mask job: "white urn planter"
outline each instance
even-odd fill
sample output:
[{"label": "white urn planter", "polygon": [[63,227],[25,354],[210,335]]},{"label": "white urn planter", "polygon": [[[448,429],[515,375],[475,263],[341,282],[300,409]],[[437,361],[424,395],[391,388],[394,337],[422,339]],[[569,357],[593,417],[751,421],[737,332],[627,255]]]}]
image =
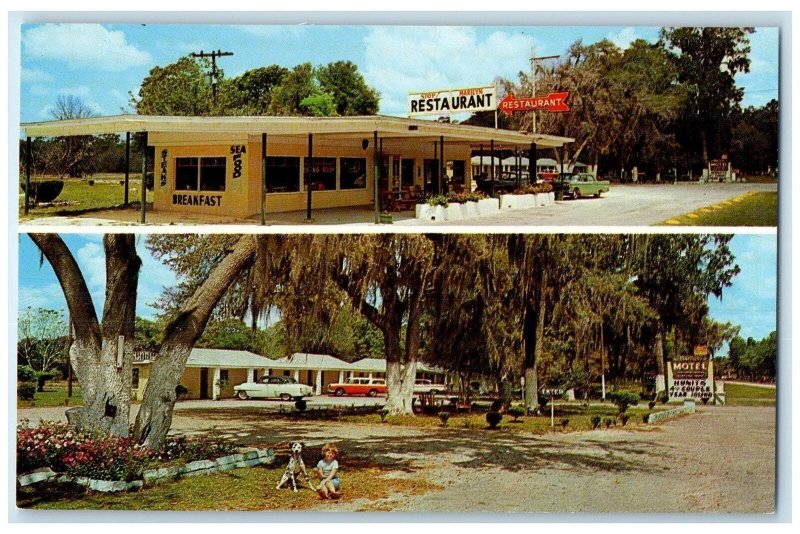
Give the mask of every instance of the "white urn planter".
[{"label": "white urn planter", "polygon": [[517,209],[517,195],[506,194],[500,196],[500,209]]},{"label": "white urn planter", "polygon": [[446,216],[447,212],[444,206],[439,205],[434,207],[432,221],[447,221]]},{"label": "white urn planter", "polygon": [[518,209],[527,209],[531,208],[536,207],[536,200],[534,194],[525,194],[523,195],[517,195],[517,205]]},{"label": "white urn planter", "polygon": [[463,213],[463,208],[462,204],[458,203],[449,203],[445,210],[445,220],[450,221],[460,220],[464,218]]},{"label": "white urn planter", "polygon": [[479,214],[478,207],[478,203],[474,201],[467,201],[464,205],[465,218],[470,218],[477,217]]},{"label": "white urn planter", "polygon": [[415,210],[416,218],[423,220],[433,220],[434,214],[434,207],[427,204],[415,204]]},{"label": "white urn planter", "polygon": [[499,199],[493,198],[486,199],[482,199],[478,201],[478,211],[481,216],[495,214],[499,212],[500,206]]}]

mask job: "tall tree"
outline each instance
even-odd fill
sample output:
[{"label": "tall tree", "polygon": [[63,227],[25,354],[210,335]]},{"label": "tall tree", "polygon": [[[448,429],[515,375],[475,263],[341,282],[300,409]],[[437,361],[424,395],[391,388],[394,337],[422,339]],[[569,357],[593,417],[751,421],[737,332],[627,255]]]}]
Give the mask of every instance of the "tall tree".
[{"label": "tall tree", "polygon": [[19,362],[29,366],[36,371],[46,372],[54,369],[68,357],[67,352],[69,348],[66,344],[68,333],[68,327],[61,312],[57,310],[41,308],[33,309],[29,307],[18,316],[18,337],[17,352]]},{"label": "tall tree", "polygon": [[142,82],[137,97],[130,93],[130,103],[139,115],[160,115],[199,116],[212,114],[212,108],[211,87],[207,75],[204,70],[207,60],[196,60],[187,56],[181,58],[176,62],[163,67],[157,66],[150,70],[149,74]]},{"label": "tall tree", "polygon": [[336,61],[325,66],[321,66],[316,69],[316,75],[322,91],[332,96],[335,108],[335,114],[340,116],[373,115],[378,112],[379,104],[379,92],[368,86],[355,64],[349,61]]},{"label": "tall tree", "polygon": [[[132,355],[135,343],[135,312],[139,271],[141,263],[135,249],[135,236],[131,234],[108,234],[103,237],[106,256],[106,293],[102,321],[98,320],[83,274],[65,242],[57,234],[29,234],[51,265],[62,287],[75,328],[75,339],[70,348],[70,360],[82,390],[84,406],[80,411],[78,424],[84,429],[129,435],[130,387],[132,372]],[[157,448],[162,444],[170,427],[176,395],[175,391],[192,348],[201,335],[214,308],[233,280],[254,261],[256,249],[254,236],[241,236],[205,279],[183,303],[164,328],[154,361],[151,377],[146,387],[134,430],[134,437],[140,443]]]},{"label": "tall tree", "polygon": [[274,88],[269,108],[270,115],[306,115],[303,103],[307,98],[322,94],[314,75],[314,70],[312,64],[308,62],[297,66],[284,76],[278,86]]},{"label": "tall tree", "polygon": [[753,33],[753,28],[741,27],[679,27],[661,29],[661,38],[672,53],[673,61],[678,71],[678,79],[685,88],[687,99],[683,116],[684,128],[700,132],[700,150],[705,168],[710,158],[709,152],[713,151],[715,158],[722,152],[729,153],[730,125],[730,116],[743,99],[744,90],[736,86],[735,77],[738,72],[749,72],[750,60],[749,34]]},{"label": "tall tree", "polygon": [[289,69],[278,65],[271,65],[266,67],[260,67],[249,70],[237,77],[223,81],[219,96],[221,107],[226,115],[267,115],[274,89],[280,85],[285,76],[289,73]]}]

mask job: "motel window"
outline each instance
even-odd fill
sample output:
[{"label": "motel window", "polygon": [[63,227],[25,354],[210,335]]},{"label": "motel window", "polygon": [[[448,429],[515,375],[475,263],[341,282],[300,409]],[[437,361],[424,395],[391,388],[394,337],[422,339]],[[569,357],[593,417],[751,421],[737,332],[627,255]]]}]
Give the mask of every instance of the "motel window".
[{"label": "motel window", "polygon": [[181,157],[176,159],[175,187],[176,191],[225,191],[227,157]]},{"label": "motel window", "polygon": [[318,157],[311,158],[311,163],[308,157],[304,158],[305,178],[306,183],[310,183],[312,190],[336,190],[336,158]]},{"label": "motel window", "polygon": [[266,186],[267,192],[297,192],[301,189],[299,187],[300,171],[300,158],[296,157],[266,157]]},{"label": "motel window", "polygon": [[134,390],[139,388],[139,383],[140,377],[139,375],[140,369],[136,368],[132,368],[132,379],[131,386]]},{"label": "motel window", "polygon": [[340,163],[340,189],[366,189],[366,174],[367,166],[365,158],[341,158]]}]

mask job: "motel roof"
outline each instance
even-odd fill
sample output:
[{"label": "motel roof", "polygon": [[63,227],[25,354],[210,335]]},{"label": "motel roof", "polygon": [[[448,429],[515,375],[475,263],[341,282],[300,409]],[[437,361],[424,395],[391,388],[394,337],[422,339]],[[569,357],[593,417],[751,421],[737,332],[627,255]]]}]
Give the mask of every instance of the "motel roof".
[{"label": "motel roof", "polygon": [[273,360],[248,351],[236,350],[229,350],[206,348],[193,348],[186,364],[187,367],[216,367],[239,368],[264,368],[271,367]]},{"label": "motel roof", "polygon": [[254,135],[305,136],[309,134],[357,138],[371,137],[375,131],[382,138],[413,138],[435,141],[444,136],[445,142],[478,146],[491,140],[500,145],[529,146],[532,142],[543,148],[559,147],[575,140],[571,138],[541,134],[532,134],[485,127],[388,116],[325,117],[227,116],[172,116],[118,115],[113,116],[27,123],[20,124],[26,136],[33,137],[114,134],[125,132],[237,134]]},{"label": "motel roof", "polygon": [[295,353],[290,356],[270,361],[269,367],[276,369],[311,369],[334,370],[348,370],[350,364],[333,356],[309,353]]}]

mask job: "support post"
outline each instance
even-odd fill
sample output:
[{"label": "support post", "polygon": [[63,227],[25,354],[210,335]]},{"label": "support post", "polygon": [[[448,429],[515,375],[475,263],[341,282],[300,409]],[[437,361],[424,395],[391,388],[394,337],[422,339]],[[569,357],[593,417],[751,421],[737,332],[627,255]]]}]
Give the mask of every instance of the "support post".
[{"label": "support post", "polygon": [[376,225],[380,223],[380,199],[379,195],[380,179],[380,163],[381,165],[378,142],[378,131],[373,131],[373,148],[374,170],[373,176],[374,202],[374,222]]},{"label": "support post", "polygon": [[537,145],[533,141],[530,145],[529,156],[529,183],[535,183],[538,179],[538,169],[536,159],[537,161]]},{"label": "support post", "polygon": [[26,177],[25,184],[24,207],[24,215],[28,215],[29,211],[30,185],[32,154],[32,141],[30,135],[26,139]]},{"label": "support post", "polygon": [[261,225],[266,225],[266,163],[267,141],[267,134],[262,132],[261,143],[261,151],[262,155],[261,162]]},{"label": "support post", "polygon": [[440,159],[441,157],[439,168],[439,194],[446,194],[444,187],[444,177],[446,174],[444,152],[444,140],[443,136],[440,136]]},{"label": "support post", "polygon": [[142,132],[142,163],[141,186],[141,196],[140,221],[143,225],[146,221],[146,183],[147,179],[146,175],[147,169],[147,132]]},{"label": "support post", "polygon": [[127,206],[129,203],[129,190],[130,168],[130,139],[131,137],[130,132],[126,132],[125,164],[124,189],[124,206]]},{"label": "support post", "polygon": [[494,140],[490,140],[490,170],[491,188],[490,186],[491,195],[494,196],[495,178],[495,151]]},{"label": "support post", "polygon": [[308,136],[308,164],[309,168],[306,169],[306,173],[305,182],[307,194],[306,205],[306,221],[311,222],[312,193],[311,188],[311,171],[313,168],[313,134],[309,133]]}]

